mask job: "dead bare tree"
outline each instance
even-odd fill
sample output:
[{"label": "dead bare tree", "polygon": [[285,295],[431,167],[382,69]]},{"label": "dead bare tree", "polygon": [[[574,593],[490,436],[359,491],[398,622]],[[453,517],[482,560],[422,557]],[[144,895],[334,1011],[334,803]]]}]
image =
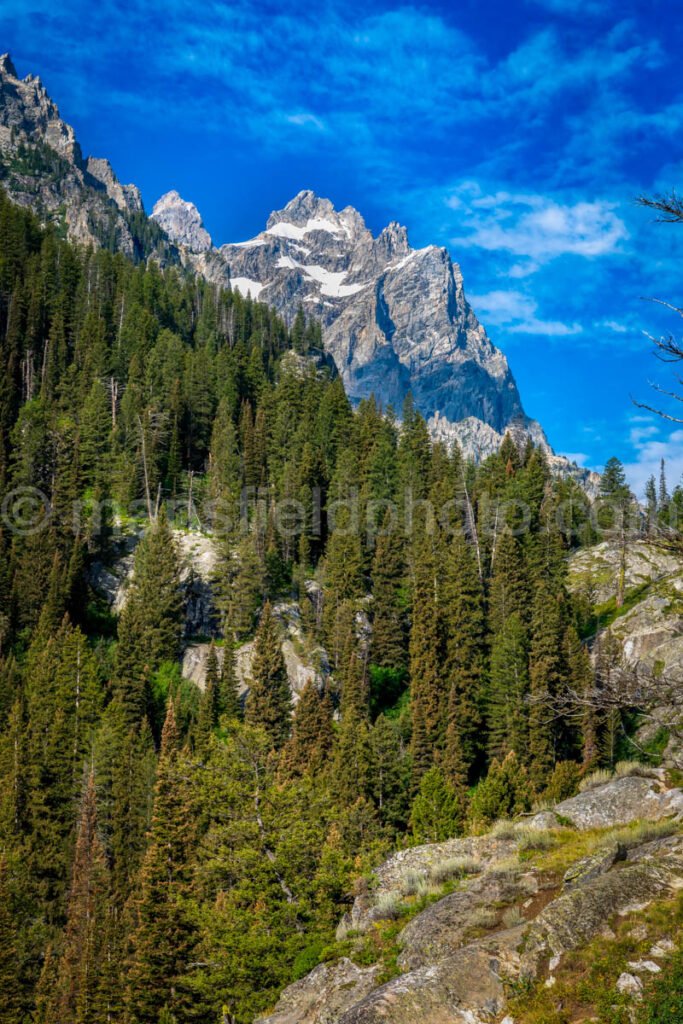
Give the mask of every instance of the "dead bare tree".
[{"label": "dead bare tree", "polygon": [[[664,223],[683,223],[683,201],[673,191],[669,194],[662,194],[652,197],[640,196],[637,201],[642,206],[654,210],[659,214],[657,221]],[[671,336],[658,338],[649,334],[648,336],[653,345],[656,357],[662,362],[677,363],[683,360],[683,344]],[[683,417],[674,415],[656,406],[633,399],[636,406],[675,423],[683,423]],[[683,394],[663,387],[654,382],[649,382],[654,391],[677,402],[683,402]],[[650,298],[649,300],[670,310],[683,318],[683,308],[658,298]],[[677,383],[683,388],[683,377],[676,376]]]},{"label": "dead bare tree", "polygon": [[627,720],[637,713],[641,728],[649,723],[655,730],[666,729],[670,739],[667,757],[673,767],[683,770],[683,675],[677,677],[675,673],[656,673],[641,666],[628,665],[623,658],[614,655],[603,658],[597,653],[593,684],[579,690],[568,683],[555,692],[529,697],[529,704],[541,708],[547,725],[560,720],[580,725],[589,719],[613,722],[625,741],[642,757],[650,756],[643,743],[626,728]]}]

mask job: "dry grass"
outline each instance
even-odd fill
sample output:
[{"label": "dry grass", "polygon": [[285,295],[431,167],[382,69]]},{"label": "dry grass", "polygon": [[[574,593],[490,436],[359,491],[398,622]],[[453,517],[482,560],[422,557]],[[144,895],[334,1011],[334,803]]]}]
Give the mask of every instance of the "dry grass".
[{"label": "dry grass", "polygon": [[502,923],[505,928],[513,928],[525,923],[525,919],[519,907],[515,906],[509,906],[504,912],[502,916]]},{"label": "dry grass", "polygon": [[518,848],[520,852],[539,851],[544,851],[552,849],[556,847],[560,841],[555,832],[547,830],[540,830],[524,827],[517,829]]},{"label": "dry grass", "polygon": [[672,819],[663,819],[665,820],[651,822],[645,821],[618,829],[610,833],[609,840],[616,842],[627,849],[631,849],[657,839],[663,839],[681,832],[681,825]]},{"label": "dry grass", "polygon": [[607,769],[598,769],[585,777],[581,782],[579,786],[579,792],[586,792],[603,785],[612,780],[613,776],[611,771]]},{"label": "dry grass", "polygon": [[516,831],[517,827],[513,821],[508,819],[499,819],[491,828],[488,833],[491,837],[499,839],[514,839],[516,836]]},{"label": "dry grass", "polygon": [[498,915],[494,910],[484,907],[479,907],[474,910],[469,917],[467,929],[468,933],[486,931],[496,926],[498,922]]},{"label": "dry grass", "polygon": [[402,893],[407,896],[416,895],[425,881],[425,876],[423,872],[413,868],[406,868],[401,876],[400,883],[400,888]]},{"label": "dry grass", "polygon": [[398,892],[386,892],[379,895],[375,904],[374,912],[373,916],[377,919],[386,920],[397,920],[405,909]]},{"label": "dry grass", "polygon": [[629,760],[625,760],[617,763],[614,770],[614,774],[616,778],[634,777],[653,778],[653,772],[650,767],[640,762]]},{"label": "dry grass", "polygon": [[432,882],[438,885],[442,885],[451,880],[478,873],[482,871],[482,863],[475,857],[462,856],[447,859],[439,862],[433,865],[430,871],[430,878]]}]

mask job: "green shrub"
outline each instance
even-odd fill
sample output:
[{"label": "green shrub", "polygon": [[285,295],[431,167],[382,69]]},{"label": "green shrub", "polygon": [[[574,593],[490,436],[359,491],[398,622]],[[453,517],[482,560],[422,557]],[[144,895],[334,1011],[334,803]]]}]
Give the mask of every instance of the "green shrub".
[{"label": "green shrub", "polygon": [[575,795],[578,790],[581,780],[581,772],[580,767],[575,761],[562,761],[557,763],[551,775],[546,788],[542,795],[543,800],[556,804]]},{"label": "green shrub", "polygon": [[447,781],[438,767],[432,767],[423,777],[411,810],[411,827],[416,841],[424,843],[442,841],[458,835],[462,830],[463,813],[462,802],[455,790]]},{"label": "green shrub", "polygon": [[321,940],[316,940],[315,942],[301,950],[295,958],[292,968],[292,980],[296,981],[308,974],[321,962],[324,944]]},{"label": "green shrub", "polygon": [[477,787],[472,798],[470,813],[474,825],[489,825],[502,817],[508,818],[529,810],[531,805],[531,789],[526,769],[519,762],[515,753],[511,751],[501,764],[494,758],[486,777]]}]

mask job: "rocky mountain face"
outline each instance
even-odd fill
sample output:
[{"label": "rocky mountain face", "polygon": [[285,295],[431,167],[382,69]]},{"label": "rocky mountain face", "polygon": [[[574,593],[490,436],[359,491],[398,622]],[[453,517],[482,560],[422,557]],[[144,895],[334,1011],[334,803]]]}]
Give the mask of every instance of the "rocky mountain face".
[{"label": "rocky mountain face", "polygon": [[0,184],[16,204],[33,209],[43,221],[52,221],[63,234],[74,242],[121,251],[131,259],[140,259],[152,253],[165,260],[174,258],[174,250],[157,224],[146,217],[138,187],[119,183],[108,160],[92,157],[84,158],[72,127],[63,121],[56,105],[49,96],[39,78],[29,74],[20,80],[9,55],[0,56]]},{"label": "rocky mountain face", "polygon": [[392,222],[375,238],[352,206],[337,212],[329,201],[305,190],[269,218],[265,230],[251,240],[215,247],[196,207],[171,190],[155,204],[151,217],[146,216],[137,186],[120,184],[108,160],[83,156],[77,138],[36,76],[20,79],[9,55],[0,56],[0,183],[16,203],[32,208],[43,221],[52,221],[72,241],[116,250],[135,260],[153,256],[162,263],[180,260],[207,279],[274,306],[291,323],[299,309],[322,322],[325,349],[333,359],[352,401],[371,396],[399,412],[409,390],[435,437],[448,441],[457,439],[467,453],[479,459],[496,450],[508,428],[529,435],[546,449],[556,470],[586,479],[587,475],[551,453],[540,425],[527,417],[505,356],[490,340],[465,297],[460,269],[443,247],[411,248],[405,228]]},{"label": "rocky mountain face", "polygon": [[159,199],[153,208],[151,216],[176,243],[185,247],[194,253],[204,252],[212,248],[212,239],[204,227],[199,211],[193,203],[183,200],[176,190],[172,190]]},{"label": "rocky mountain face", "polygon": [[435,436],[451,441],[456,437],[468,452],[481,457],[496,449],[509,426],[519,428],[547,447],[541,427],[525,415],[519,393],[505,356],[493,345],[465,297],[461,272],[444,247],[411,248],[405,228],[393,222],[374,238],[358,211],[349,206],[338,212],[329,201],[303,190],[281,210],[271,213],[264,231],[247,241],[210,248],[197,210],[170,192],[157,203],[152,216],[185,251],[187,261],[202,275],[276,307],[291,323],[299,308],[322,322],[325,347],[333,357],[350,397],[356,401],[374,394],[385,407],[391,405],[399,412],[409,390]]}]

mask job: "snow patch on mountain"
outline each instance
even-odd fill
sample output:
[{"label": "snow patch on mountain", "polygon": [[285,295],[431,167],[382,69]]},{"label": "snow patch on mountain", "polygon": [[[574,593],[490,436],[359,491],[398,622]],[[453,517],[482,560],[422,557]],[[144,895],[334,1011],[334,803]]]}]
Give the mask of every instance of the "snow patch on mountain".
[{"label": "snow patch on mountain", "polygon": [[260,283],[260,282],[252,280],[246,277],[230,277],[230,284],[234,290],[238,291],[241,295],[257,300],[266,285]]}]

